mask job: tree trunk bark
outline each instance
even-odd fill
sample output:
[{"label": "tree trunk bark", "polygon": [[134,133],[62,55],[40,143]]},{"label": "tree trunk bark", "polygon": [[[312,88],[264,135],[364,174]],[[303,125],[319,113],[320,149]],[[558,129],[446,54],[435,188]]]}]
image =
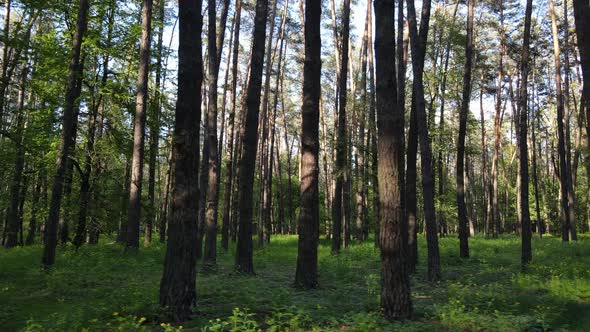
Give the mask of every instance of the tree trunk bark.
[{"label": "tree trunk bark", "polygon": [[19,201],[21,189],[21,183],[23,180],[23,174],[25,163],[24,130],[27,115],[24,107],[25,91],[25,87],[28,74],[28,65],[26,61],[22,71],[20,82],[20,88],[18,98],[18,108],[17,112],[14,138],[16,153],[16,160],[14,168],[11,186],[11,195],[10,204],[8,208],[7,216],[6,239],[4,243],[5,248],[11,248],[18,245],[19,219]]},{"label": "tree trunk bark", "polygon": [[62,196],[63,184],[67,162],[72,144],[72,137],[74,133],[74,125],[77,120],[77,114],[75,110],[76,99],[79,97],[80,91],[77,86],[78,79],[82,76],[83,67],[80,64],[80,57],[82,42],[88,26],[88,19],[89,0],[80,0],[79,5],[76,29],[73,38],[73,44],[71,57],[69,67],[68,83],[66,93],[66,98],[63,117],[63,123],[60,146],[52,190],[51,200],[48,219],[45,226],[45,243],[43,252],[42,263],[44,269],[48,269],[55,263],[55,254],[57,242],[57,229]]},{"label": "tree trunk bark", "polygon": [[162,61],[163,53],[163,36],[165,21],[165,4],[164,0],[158,0],[156,7],[158,11],[157,18],[161,25],[158,30],[156,50],[156,55],[155,86],[151,116],[149,144],[149,168],[148,191],[148,207],[147,211],[144,243],[146,246],[151,244],[152,240],[153,228],[156,222],[157,217],[156,188],[156,171],[158,166],[157,159],[159,148],[160,122],[162,103],[162,99],[161,94],[163,87],[161,78],[163,65]]},{"label": "tree trunk bark", "polygon": [[553,0],[549,0],[550,9],[550,13],[552,21],[552,28],[555,64],[555,82],[557,98],[557,125],[559,168],[560,188],[561,198],[560,196],[561,210],[560,216],[562,225],[562,239],[565,243],[570,240],[570,231],[572,230],[574,221],[570,219],[569,207],[568,194],[570,191],[569,187],[571,184],[571,173],[568,168],[566,152],[564,116],[564,97],[562,89],[561,64],[561,58],[558,30]]},{"label": "tree trunk bark", "polygon": [[499,179],[498,160],[500,152],[500,147],[502,136],[501,130],[502,122],[502,86],[504,75],[504,70],[503,66],[505,47],[504,22],[504,7],[503,0],[500,0],[499,4],[500,8],[500,19],[501,23],[500,28],[500,36],[499,65],[498,71],[494,127],[494,146],[492,164],[492,186],[491,197],[492,217],[493,237],[497,238],[500,231],[500,214],[498,202],[499,196]]},{"label": "tree trunk bark", "polygon": [[466,189],[465,184],[465,143],[467,131],[467,119],[469,111],[469,106],[471,98],[472,67],[473,59],[473,24],[474,0],[468,0],[467,30],[467,38],[465,52],[465,67],[463,79],[463,90],[461,106],[459,117],[459,134],[457,150],[457,165],[456,169],[457,195],[457,202],[459,222],[460,257],[465,258],[469,257],[468,235],[469,237],[467,209],[465,198]]},{"label": "tree trunk bark", "polygon": [[362,243],[365,239],[365,225],[367,221],[365,201],[366,184],[365,167],[365,129],[367,102],[367,80],[368,34],[369,12],[373,9],[369,1],[367,7],[367,13],[365,21],[365,27],[361,49],[360,88],[360,107],[357,113],[357,118],[358,136],[356,153],[357,165],[356,211],[356,240]]},{"label": "tree trunk bark", "polygon": [[346,118],[347,90],[348,64],[349,32],[350,18],[350,0],[344,0],[343,7],[341,45],[341,55],[339,80],[338,111],[338,117],[335,170],[336,174],[335,194],[333,201],[333,226],[332,253],[337,255],[340,251],[341,245],[345,205],[350,203],[348,198],[345,194],[345,182],[347,171],[347,159]]},{"label": "tree trunk bark", "polygon": [[417,27],[414,0],[408,0],[408,18],[410,26],[410,32],[411,46],[413,59],[412,63],[414,74],[413,88],[415,95],[414,103],[416,108],[417,128],[417,133],[419,138],[421,155],[421,165],[422,183],[424,198],[424,212],[428,253],[428,280],[432,282],[439,280],[441,276],[440,258],[436,222],[436,213],[434,201],[434,173],[432,167],[432,152],[428,130],[428,126],[425,107],[423,77],[424,65],[424,60],[426,48],[430,15],[430,1],[424,1],[423,4],[420,28],[419,33]]},{"label": "tree trunk bark", "polygon": [[[542,239],[543,231],[543,224],[540,209],[539,196],[538,173],[537,166],[536,141],[536,130],[537,124],[539,120],[539,116],[538,112],[534,112],[535,109],[533,105],[533,111],[534,113],[531,126],[531,134],[532,156],[532,171],[535,200],[535,206],[537,230],[540,239]],[[535,73],[533,70],[533,82],[534,82]],[[535,88],[534,83],[533,83],[533,92]]]},{"label": "tree trunk bark", "polygon": [[224,203],[222,242],[222,247],[226,250],[228,249],[230,233],[231,233],[235,233],[235,229],[230,232],[231,224],[230,226],[231,199],[233,191],[234,170],[235,166],[234,156],[236,148],[234,143],[235,139],[235,123],[237,103],[236,104],[237,92],[238,68],[238,61],[241,23],[241,0],[236,0],[234,19],[234,31],[235,35],[233,41],[232,68],[232,78],[230,99],[231,101],[228,123],[228,153],[229,157],[226,163],[226,175]]},{"label": "tree trunk bark", "polygon": [[[373,11],[369,10],[369,34],[368,39],[370,44],[368,45],[369,57],[369,86],[370,90],[369,97],[369,120],[368,122],[370,134],[370,139],[369,143],[370,147],[371,165],[371,179],[373,188],[378,188],[378,176],[377,135],[376,112],[376,96],[374,58],[374,45],[372,44],[373,38]],[[374,189],[372,205],[374,210],[374,218],[375,222],[374,229],[374,243],[376,248],[379,248],[379,237],[380,227],[379,222],[380,218],[379,207],[379,201],[378,190]],[[403,3],[404,0],[398,0]]]},{"label": "tree trunk bark", "polygon": [[218,82],[219,64],[217,56],[216,31],[216,0],[208,0],[208,73],[208,100],[206,140],[204,143],[209,145],[208,164],[208,181],[206,199],[205,223],[206,227],[205,235],[204,267],[208,269],[213,268],[216,264],[217,215],[219,185],[218,180],[219,175],[217,129],[217,112]]},{"label": "tree trunk bark", "polygon": [[270,175],[272,168],[268,166],[271,164],[270,153],[271,151],[269,139],[270,116],[269,111],[270,96],[271,74],[274,62],[273,49],[273,39],[275,24],[277,4],[277,0],[273,0],[270,15],[269,30],[270,34],[266,44],[265,58],[266,66],[264,72],[264,91],[262,105],[262,110],[260,122],[262,123],[260,143],[261,147],[260,151],[261,185],[260,218],[258,222],[258,242],[260,247],[263,247],[270,243],[270,237],[271,231],[270,218],[272,202],[271,200],[272,186]]},{"label": "tree trunk bark", "polygon": [[[581,103],[583,104],[586,121],[586,144],[588,149],[590,149],[590,23],[587,18],[590,17],[590,4],[585,0],[573,0],[573,4],[576,32],[577,41],[580,57],[580,63],[582,68],[583,84],[583,91]],[[587,153],[585,162],[588,168],[588,173],[590,176],[590,153]],[[590,177],[587,178],[590,184]]]},{"label": "tree trunk bark", "polygon": [[304,71],[301,140],[302,144],[301,155],[302,165],[301,170],[300,197],[301,201],[298,225],[298,252],[295,284],[306,289],[317,287],[318,261],[319,216],[319,127],[321,80],[321,2],[314,0],[306,0],[305,13],[305,54]]},{"label": "tree trunk bark", "polygon": [[[81,174],[80,195],[78,221],[76,232],[73,242],[77,249],[83,244],[86,238],[86,220],[90,209],[91,187],[91,178],[93,169],[92,164],[97,123],[98,112],[101,102],[102,97],[98,97],[92,105],[88,119],[88,129],[85,156],[84,170]],[[104,65],[102,82],[101,83],[101,90],[106,83],[108,68],[108,58],[107,58]]]},{"label": "tree trunk bark", "polygon": [[196,302],[195,280],[196,276],[196,248],[198,201],[199,196],[198,179],[199,160],[198,156],[201,104],[202,65],[201,44],[202,22],[201,12],[202,0],[184,0],[179,3],[178,95],[176,104],[175,125],[173,134],[172,155],[173,162],[170,213],[168,225],[168,239],[163,274],[160,286],[160,305],[176,322],[188,319]]},{"label": "tree trunk bark", "polygon": [[399,185],[403,180],[403,166],[401,162],[404,149],[404,116],[397,99],[397,95],[395,62],[391,56],[395,51],[395,35],[393,23],[394,5],[394,0],[374,0],[375,14],[375,27],[376,83],[378,139],[378,164],[380,215],[380,236],[382,283],[381,290],[381,308],[386,319],[409,319],[412,313],[412,309],[409,274],[407,269],[406,258],[407,225],[404,219],[404,214],[401,202],[403,187]]},{"label": "tree trunk bark", "polygon": [[575,197],[574,182],[575,174],[573,173],[572,162],[571,132],[570,115],[570,71],[571,71],[569,59],[569,35],[568,12],[568,4],[567,0],[564,0],[563,4],[564,10],[564,38],[565,42],[564,53],[564,75],[565,73],[564,86],[565,91],[564,98],[564,129],[566,148],[566,161],[568,177],[567,192],[568,209],[567,211],[570,222],[570,236],[572,241],[577,241],[577,237],[575,211]]},{"label": "tree trunk bark", "polygon": [[251,71],[246,94],[246,107],[243,138],[239,174],[239,225],[236,258],[235,263],[236,268],[240,273],[254,274],[253,259],[252,228],[252,217],[253,213],[252,206],[255,163],[258,145],[258,123],[265,47],[268,0],[257,0],[252,41],[252,56],[250,66]]},{"label": "tree trunk bark", "polygon": [[519,155],[520,161],[519,165],[520,183],[520,205],[519,218],[521,225],[521,235],[522,239],[521,256],[521,264],[524,270],[532,259],[531,240],[531,229],[529,205],[529,183],[527,134],[528,126],[528,84],[530,48],[531,21],[532,9],[532,0],[527,0],[525,15],[523,45],[520,68],[521,78],[519,96],[519,141]]},{"label": "tree trunk bark", "polygon": [[142,12],[142,32],[140,48],[140,59],[137,85],[136,104],[133,134],[133,152],[128,215],[127,230],[126,247],[136,249],[139,247],[142,183],[144,162],[145,140],[145,130],[148,90],[150,53],[153,0],[144,0]]}]

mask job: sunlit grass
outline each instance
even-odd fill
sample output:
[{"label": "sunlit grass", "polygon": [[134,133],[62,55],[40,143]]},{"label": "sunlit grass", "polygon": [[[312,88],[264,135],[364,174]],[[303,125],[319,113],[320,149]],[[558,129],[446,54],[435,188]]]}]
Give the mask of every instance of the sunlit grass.
[{"label": "sunlit grass", "polygon": [[[459,259],[457,238],[441,238],[441,251],[444,280],[434,286],[426,282],[425,249],[424,239],[420,238],[420,259],[417,273],[412,280],[414,320],[402,323],[388,323],[379,316],[380,259],[372,241],[350,247],[337,256],[331,256],[329,242],[322,240],[319,252],[320,284],[317,290],[303,292],[292,287],[298,241],[295,236],[274,236],[269,247],[255,251],[255,276],[238,275],[233,272],[233,248],[227,254],[220,250],[217,273],[199,273],[197,278],[198,306],[193,320],[185,324],[184,329],[198,331],[245,330],[302,331],[309,330],[378,331],[403,330],[426,331],[532,331],[555,330],[586,331],[590,325],[590,237],[582,235],[577,243],[561,243],[560,238],[533,239],[533,261],[527,274],[520,273],[520,239],[509,235],[493,240],[477,237],[470,240],[471,259]],[[132,254],[124,254],[122,247],[104,239],[98,247],[85,246],[76,252],[70,247],[58,248],[57,264],[50,273],[41,272],[40,265],[41,246],[0,250],[0,331],[80,331],[86,328],[92,331],[173,330],[171,326],[159,326],[158,293],[165,249],[159,243]]]}]

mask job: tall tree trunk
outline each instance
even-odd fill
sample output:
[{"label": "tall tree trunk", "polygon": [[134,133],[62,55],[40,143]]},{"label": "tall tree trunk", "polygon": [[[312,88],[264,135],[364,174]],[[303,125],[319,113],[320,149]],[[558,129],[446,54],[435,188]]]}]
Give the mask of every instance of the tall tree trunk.
[{"label": "tall tree trunk", "polygon": [[345,195],[344,185],[347,172],[347,159],[346,118],[347,90],[348,64],[348,58],[350,18],[350,0],[344,0],[343,5],[342,31],[341,38],[341,55],[338,94],[338,118],[335,167],[336,177],[335,192],[333,202],[333,228],[332,253],[337,254],[340,252],[342,237],[343,214],[346,204],[349,204],[349,197]]},{"label": "tall tree trunk", "polygon": [[[208,64],[209,78],[207,124],[207,141],[203,144],[209,144],[208,177],[208,182],[206,200],[206,233],[204,257],[204,265],[211,269],[216,263],[217,216],[219,185],[218,179],[219,175],[217,131],[217,99],[218,95],[217,90],[219,70],[219,58],[217,58],[216,29],[216,0],[208,0],[208,39],[209,55]],[[225,31],[220,30],[219,33],[223,35]],[[225,22],[223,25],[225,29]]]},{"label": "tall tree trunk", "polygon": [[500,151],[500,147],[502,136],[501,130],[502,124],[502,117],[501,113],[502,105],[502,86],[504,75],[504,67],[503,69],[505,46],[504,19],[504,7],[503,0],[500,0],[499,4],[500,8],[500,38],[499,61],[496,98],[494,125],[494,141],[491,178],[492,186],[491,196],[492,218],[493,236],[494,238],[498,236],[500,229],[500,215],[498,202],[499,196],[499,178],[498,162]]},{"label": "tall tree trunk", "polygon": [[5,248],[11,248],[18,245],[19,217],[19,200],[21,189],[21,183],[23,180],[23,174],[25,163],[24,130],[27,115],[24,108],[25,92],[25,88],[28,72],[28,65],[26,62],[22,70],[18,99],[18,108],[16,118],[15,131],[14,138],[16,154],[16,160],[13,173],[10,192],[11,194],[10,204],[7,213],[6,239],[4,243]]},{"label": "tall tree trunk", "polygon": [[[407,163],[405,186],[405,217],[408,223],[408,267],[411,273],[416,272],[416,266],[418,263],[418,220],[417,216],[418,208],[418,201],[416,189],[416,180],[417,176],[416,159],[418,155],[418,139],[416,109],[415,96],[413,93],[410,110],[410,122],[408,132]],[[406,65],[408,58],[408,46],[410,30],[409,26],[402,46],[406,46],[399,60],[400,53],[398,49],[398,60],[404,65],[398,69],[403,70],[403,75],[398,72],[398,84],[403,84],[403,88],[398,86],[400,93],[400,100],[404,100],[402,109],[405,113],[405,98],[406,93],[405,84]],[[405,0],[399,0],[400,12],[403,12],[403,4]],[[402,45],[398,41],[398,46]],[[398,29],[401,24],[398,23]],[[403,82],[400,80],[403,76]]]},{"label": "tall tree trunk", "polygon": [[[438,151],[437,162],[438,166],[437,167],[439,181],[438,182],[438,193],[439,201],[445,195],[445,166],[443,162],[444,154],[442,146],[444,145],[443,141],[445,126],[445,113],[446,93],[446,89],[448,73],[448,69],[451,51],[451,44],[452,38],[449,37],[444,52],[444,61],[440,91],[440,120],[438,128],[438,140],[441,147]],[[437,223],[440,229],[439,231],[442,237],[448,232],[446,221],[442,213],[438,213],[437,216]],[[453,20],[456,18],[459,2],[457,0],[453,12]],[[449,34],[455,33],[454,26],[451,27]],[[443,56],[441,53],[441,61]]]},{"label": "tall tree trunk", "polygon": [[468,223],[467,208],[465,200],[465,194],[466,190],[465,183],[465,143],[467,131],[467,120],[471,98],[472,67],[473,59],[473,24],[474,0],[468,0],[467,30],[467,38],[465,52],[465,67],[463,79],[463,90],[461,106],[459,117],[459,134],[457,150],[457,165],[456,170],[457,192],[457,202],[459,222],[460,257],[465,258],[469,257],[468,234]]},{"label": "tall tree trunk", "polygon": [[239,225],[236,258],[235,262],[236,268],[239,272],[249,274],[254,273],[253,260],[252,229],[252,221],[253,209],[252,205],[255,163],[258,145],[258,123],[265,47],[268,0],[257,0],[252,41],[252,54],[250,66],[251,71],[247,89],[244,131],[239,172]]},{"label": "tall tree trunk", "polygon": [[144,0],[142,12],[142,33],[140,47],[140,59],[137,85],[136,104],[133,134],[133,153],[129,202],[126,245],[129,248],[139,248],[139,243],[141,208],[141,201],[145,143],[145,130],[148,90],[150,53],[153,0]]},{"label": "tall tree trunk", "polygon": [[199,196],[198,179],[199,158],[198,154],[201,108],[201,86],[203,77],[201,47],[202,19],[201,14],[202,0],[182,0],[179,4],[178,87],[172,149],[172,158],[173,162],[170,213],[168,224],[168,239],[163,274],[160,286],[160,305],[176,322],[188,319],[196,302],[195,280],[196,276],[196,248],[198,201]]},{"label": "tall tree trunk", "polygon": [[71,57],[69,67],[68,83],[66,93],[66,98],[63,116],[63,122],[60,146],[52,190],[51,200],[48,218],[45,227],[45,243],[43,253],[42,264],[45,269],[49,269],[55,262],[55,254],[57,242],[57,228],[61,203],[64,177],[66,170],[66,166],[73,140],[72,139],[74,132],[74,125],[77,119],[77,114],[75,110],[76,99],[79,97],[80,91],[77,86],[78,79],[82,76],[83,67],[80,64],[80,57],[82,42],[87,29],[88,23],[87,18],[89,6],[89,0],[79,0],[77,23],[73,39],[73,44]]},{"label": "tall tree trunk", "polygon": [[[282,224],[284,220],[282,197],[279,198],[279,213],[280,217],[278,223],[275,222],[273,227],[273,198],[272,192],[273,178],[273,171],[275,163],[275,147],[276,123],[279,93],[283,78],[283,60],[286,51],[284,34],[288,11],[289,1],[287,1],[283,11],[279,35],[280,44],[277,40],[280,45],[278,51],[278,62],[276,71],[275,86],[273,101],[273,110],[268,120],[269,124],[269,128],[268,139],[270,142],[267,180],[268,184],[266,187],[268,196],[266,204],[268,205],[268,215],[266,219],[266,227],[269,231],[269,236],[267,240],[270,241],[270,233],[280,233]],[[280,153],[276,152],[276,162],[279,166],[280,171]],[[282,180],[279,173],[279,182],[282,182]],[[277,45],[275,45],[275,56],[276,50]],[[278,189],[282,192],[282,187]]]},{"label": "tall tree trunk", "polygon": [[524,270],[532,259],[531,240],[531,229],[529,205],[529,183],[527,134],[528,126],[528,81],[529,69],[531,24],[532,6],[532,0],[527,0],[525,15],[523,45],[520,68],[521,76],[519,96],[519,129],[518,133],[519,137],[519,146],[520,202],[520,211],[518,211],[521,228],[522,245],[521,250],[521,263]]},{"label": "tall tree trunk", "polygon": [[[100,154],[94,156],[91,178],[92,197],[91,199],[95,204],[99,204],[100,194],[100,180],[103,167],[101,165],[102,162]],[[99,237],[101,228],[96,216],[91,214],[90,225],[86,242],[89,244],[98,244]],[[98,113],[98,118],[96,127],[96,141],[100,140],[103,136],[103,129],[105,118],[105,103],[103,102],[100,106]],[[109,20],[114,21],[114,2],[112,2],[111,13]]]},{"label": "tall tree trunk", "polygon": [[[90,209],[91,187],[91,179],[93,168],[92,168],[94,149],[98,112],[101,103],[102,95],[93,101],[88,119],[88,128],[84,169],[81,173],[80,195],[78,221],[76,232],[73,243],[78,249],[84,242],[86,237],[86,219]],[[108,56],[104,61],[103,78],[101,84],[101,90],[106,83],[108,68]],[[97,91],[100,93],[103,91]]]},{"label": "tall tree trunk", "polygon": [[264,89],[261,118],[259,122],[263,124],[260,130],[261,134],[260,145],[260,168],[261,188],[260,193],[261,195],[258,225],[258,242],[260,247],[263,247],[270,242],[270,235],[271,231],[270,226],[271,200],[272,183],[268,180],[271,167],[269,167],[270,160],[269,155],[271,150],[269,147],[269,121],[270,117],[269,112],[271,73],[273,66],[274,58],[272,49],[276,15],[277,1],[273,0],[269,20],[269,37],[266,44],[265,58],[266,66],[264,72]]},{"label": "tall tree trunk", "polygon": [[[202,157],[199,162],[200,171],[199,176],[199,194],[198,215],[197,236],[196,240],[197,244],[197,251],[196,255],[197,259],[201,259],[203,256],[203,242],[205,234],[206,222],[206,206],[208,186],[209,151],[210,147],[208,143],[208,129],[207,112],[203,112],[201,120],[204,128],[203,137],[204,139],[201,145],[202,149]],[[207,95],[207,85],[203,84],[201,91],[203,96]],[[205,110],[208,110],[207,99],[204,103]],[[206,77],[206,73],[204,73],[204,80],[207,81],[208,77]],[[208,58],[207,52],[205,52],[205,57]]]},{"label": "tall tree trunk", "polygon": [[395,34],[393,24],[394,0],[374,0],[375,18],[376,87],[378,126],[378,163],[380,214],[380,236],[382,281],[381,292],[381,308],[386,319],[407,319],[411,317],[412,311],[409,273],[407,269],[406,258],[407,225],[405,220],[401,199],[403,188],[400,184],[403,180],[403,165],[400,161],[404,150],[404,131],[403,112],[399,106],[397,95],[395,62],[391,56],[395,51]]},{"label": "tall tree trunk", "polygon": [[234,31],[235,35],[233,41],[232,68],[232,81],[230,89],[231,91],[230,97],[231,101],[228,123],[228,157],[226,164],[226,179],[224,191],[225,193],[224,199],[223,216],[222,247],[226,250],[228,249],[230,228],[231,199],[233,190],[234,166],[234,150],[236,149],[234,144],[235,138],[235,130],[234,126],[236,114],[237,102],[236,104],[237,92],[238,68],[239,43],[240,39],[241,15],[241,0],[236,0],[234,19]]},{"label": "tall tree trunk", "polygon": [[424,1],[423,4],[420,30],[418,33],[414,0],[407,0],[408,14],[412,54],[412,63],[414,75],[413,88],[415,98],[413,102],[416,108],[417,126],[417,133],[419,138],[421,155],[421,165],[422,183],[424,199],[424,212],[428,253],[428,281],[438,281],[441,277],[440,256],[439,251],[436,222],[436,213],[434,201],[434,173],[432,167],[432,152],[428,130],[428,126],[425,107],[423,77],[424,65],[424,60],[426,48],[430,15],[430,1]]},{"label": "tall tree trunk", "polygon": [[418,145],[417,122],[417,114],[415,100],[415,95],[413,92],[412,96],[408,134],[407,153],[406,179],[405,183],[406,187],[404,192],[406,197],[405,215],[408,225],[408,265],[410,272],[415,272],[418,261],[417,230],[418,230],[417,207],[417,153]]},{"label": "tall tree trunk", "polygon": [[486,210],[483,212],[484,228],[484,235],[489,238],[490,232],[490,224],[492,221],[492,211],[491,198],[492,194],[488,162],[488,151],[487,138],[484,114],[483,97],[484,92],[483,87],[483,73],[480,76],[480,83],[479,100],[480,108],[481,130],[481,139],[482,161],[482,178],[483,200],[483,206]]},{"label": "tall tree trunk", "polygon": [[[103,89],[105,88],[108,79],[110,55],[106,54],[103,56],[102,75],[98,92],[99,95],[97,99],[92,102],[88,119],[88,128],[84,171],[81,175],[80,196],[79,205],[78,222],[73,243],[77,248],[81,246],[86,238],[87,223],[86,219],[90,209],[92,191],[96,192],[96,188],[92,188],[91,183],[97,180],[99,172],[99,160],[95,154],[94,147],[97,138],[102,137],[102,129],[104,114]],[[108,46],[112,46],[110,41],[113,33],[113,25],[115,17],[115,1],[111,1],[109,5],[107,32]],[[92,225],[90,233],[97,233],[96,225]],[[88,236],[94,240],[95,236]],[[101,113],[99,118],[99,112]]]},{"label": "tall tree trunk", "polygon": [[[582,68],[583,84],[583,93],[581,103],[584,105],[586,121],[586,144],[588,149],[590,149],[590,23],[587,18],[590,17],[590,3],[585,0],[573,0],[573,4],[576,32],[577,41],[580,57],[580,63]],[[587,174],[590,174],[590,153],[587,153],[585,162],[589,170]],[[590,184],[590,177],[587,178]]]},{"label": "tall tree trunk", "polygon": [[[416,116],[413,100],[410,115],[407,154],[407,169],[404,173],[404,194],[402,198],[404,210],[404,217],[407,221],[408,225],[408,268],[410,273],[415,272],[418,259],[417,230],[417,217],[416,176],[417,141],[416,122]],[[397,51],[398,63],[398,100],[401,109],[405,115],[406,99],[406,76],[408,55],[409,35],[409,27],[404,31],[403,8],[404,4],[404,0],[398,0],[398,47]]]},{"label": "tall tree trunk", "polygon": [[[63,245],[70,241],[70,233],[69,226],[70,222],[73,218],[73,207],[72,187],[74,176],[74,163],[68,160],[66,162],[66,169],[64,177],[63,194],[65,203],[62,207],[63,212],[59,218],[58,230],[59,242]],[[70,137],[71,142],[69,156],[73,155],[75,150],[79,124],[78,122],[78,118],[80,110],[80,101],[77,99],[74,106],[74,120]],[[80,75],[76,82],[75,95],[80,96],[83,82],[83,75]],[[83,53],[80,62],[81,69],[85,67],[84,66],[86,55]]]},{"label": "tall tree trunk", "polygon": [[367,7],[367,12],[365,22],[365,27],[361,49],[360,88],[360,107],[357,112],[358,136],[356,153],[357,175],[356,202],[356,237],[357,241],[361,242],[365,240],[365,233],[367,218],[366,214],[367,210],[365,203],[366,182],[365,169],[365,128],[367,104],[367,80],[368,34],[369,12],[373,10],[369,1]]},{"label": "tall tree trunk", "polygon": [[564,88],[565,92],[564,97],[564,129],[566,149],[566,162],[568,175],[567,194],[568,208],[567,212],[570,223],[570,236],[572,241],[577,241],[577,235],[575,217],[575,197],[574,182],[575,174],[573,173],[572,162],[571,132],[570,115],[570,74],[569,47],[570,49],[569,38],[568,9],[568,4],[567,0],[564,0],[563,4],[564,10],[564,38],[565,42],[564,55],[564,72],[565,76],[564,83]]},{"label": "tall tree trunk", "polygon": [[[370,149],[369,154],[371,158],[371,180],[373,188],[378,188],[377,134],[376,115],[376,97],[374,61],[374,45],[372,44],[373,38],[373,11],[369,10],[369,26],[368,24],[369,33],[368,38],[369,42],[368,46],[369,56],[369,110],[368,108],[369,117],[368,126],[369,124],[370,138],[369,143]],[[380,218],[379,209],[379,203],[378,190],[373,189],[373,199],[372,203],[374,212],[374,218],[375,222],[374,229],[375,236],[374,243],[376,247],[379,247],[379,233],[380,227],[379,222]],[[405,0],[398,0],[403,2]]]},{"label": "tall tree trunk", "polygon": [[558,29],[553,0],[549,0],[550,9],[550,13],[552,21],[552,28],[555,64],[555,81],[557,100],[557,123],[559,168],[560,188],[560,195],[561,211],[560,215],[562,227],[562,239],[565,243],[570,240],[570,232],[573,227],[574,220],[569,219],[573,216],[569,212],[568,194],[570,191],[569,187],[571,184],[571,174],[567,163],[564,122],[564,97],[562,89],[561,64],[561,56]]},{"label": "tall tree trunk", "polygon": [[304,288],[313,288],[317,287],[318,261],[319,219],[319,123],[320,107],[321,79],[321,2],[314,0],[306,0],[305,13],[305,55],[304,70],[301,141],[302,142],[301,155],[302,165],[301,170],[300,197],[301,201],[298,225],[298,251],[295,284]]},{"label": "tall tree trunk", "polygon": [[[329,156],[328,149],[329,144],[328,133],[326,117],[327,112],[323,101],[323,97],[320,93],[320,115],[321,135],[321,139],[320,146],[323,146],[322,160],[324,177],[324,207],[326,217],[331,215],[332,199],[331,184],[330,178],[330,173],[328,164],[328,160]],[[327,240],[329,240],[331,236],[331,230],[330,217],[325,218],[325,235]],[[320,154],[322,151],[322,149],[320,149]]]},{"label": "tall tree trunk", "polygon": [[148,207],[147,211],[144,244],[149,245],[152,241],[153,228],[156,222],[157,211],[156,194],[156,171],[158,166],[157,162],[157,158],[159,150],[160,122],[162,103],[162,99],[161,94],[163,87],[161,78],[163,65],[162,61],[163,53],[163,37],[165,22],[165,4],[164,0],[158,0],[156,6],[157,12],[157,16],[160,26],[158,30],[156,50],[155,86],[154,93],[150,123],[149,152],[149,168],[148,191]]},{"label": "tall tree trunk", "polygon": [[[540,210],[539,195],[538,175],[537,164],[536,144],[537,144],[536,130],[537,124],[539,120],[539,116],[538,111],[536,113],[533,105],[533,117],[531,127],[531,134],[532,156],[532,171],[535,200],[535,206],[537,230],[540,239],[542,239],[543,231],[543,224]],[[535,89],[535,71],[533,71],[533,92]]]}]

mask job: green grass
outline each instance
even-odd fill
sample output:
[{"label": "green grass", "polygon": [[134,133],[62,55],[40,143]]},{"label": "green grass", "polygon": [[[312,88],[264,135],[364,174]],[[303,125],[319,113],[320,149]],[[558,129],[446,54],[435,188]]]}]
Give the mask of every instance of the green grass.
[{"label": "green grass", "polygon": [[[414,320],[402,323],[385,321],[379,316],[380,266],[379,254],[370,243],[355,245],[335,257],[330,255],[329,242],[322,241],[320,248],[320,288],[312,291],[297,290],[292,287],[297,251],[297,237],[275,236],[268,248],[254,252],[256,277],[233,274],[233,253],[220,253],[217,273],[197,274],[198,306],[193,320],[185,324],[184,329],[198,331],[242,331],[259,329],[274,331],[310,330],[333,331],[389,331],[393,330],[428,331],[590,331],[590,236],[582,235],[577,243],[564,244],[557,238],[533,239],[534,261],[527,274],[520,273],[520,246],[518,237],[506,236],[496,240],[487,240],[479,237],[470,240],[471,259],[465,260],[458,258],[458,240],[454,238],[440,239],[444,280],[434,286],[425,281],[425,242],[420,238],[420,264],[412,282]],[[56,266],[49,274],[39,268],[41,246],[0,250],[0,331],[91,331],[174,330],[173,326],[160,327],[158,320],[158,293],[163,261],[164,248],[158,245],[142,249],[137,253],[125,254],[120,246],[105,240],[97,247],[84,246],[76,253],[71,247],[59,248]]]}]

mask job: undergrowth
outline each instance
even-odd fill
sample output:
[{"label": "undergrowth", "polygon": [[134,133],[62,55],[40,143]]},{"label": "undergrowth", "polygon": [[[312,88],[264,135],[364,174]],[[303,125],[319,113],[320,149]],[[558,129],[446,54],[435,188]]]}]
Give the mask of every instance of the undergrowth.
[{"label": "undergrowth", "polygon": [[35,246],[8,250],[0,249],[0,331],[253,331],[585,331],[590,328],[590,236],[582,235],[577,243],[563,243],[557,238],[533,239],[533,261],[526,275],[520,272],[520,239],[509,235],[491,241],[480,237],[470,239],[470,259],[460,259],[458,253],[458,239],[444,237],[440,242],[444,281],[434,285],[426,282],[425,249],[424,238],[420,239],[420,259],[417,272],[412,279],[414,318],[405,322],[388,322],[379,315],[380,273],[380,257],[372,242],[353,245],[337,256],[331,256],[329,242],[322,240],[319,252],[319,288],[310,292],[292,288],[297,250],[297,238],[293,236],[274,236],[269,247],[255,251],[256,276],[243,276],[233,272],[233,248],[227,253],[219,252],[217,272],[199,273],[196,280],[198,302],[193,319],[180,326],[162,322],[158,306],[158,293],[165,247],[157,244],[134,253],[124,253],[123,248],[106,238],[97,246],[85,246],[77,251],[68,246],[59,248],[56,266],[48,274],[40,269],[41,246]]}]

